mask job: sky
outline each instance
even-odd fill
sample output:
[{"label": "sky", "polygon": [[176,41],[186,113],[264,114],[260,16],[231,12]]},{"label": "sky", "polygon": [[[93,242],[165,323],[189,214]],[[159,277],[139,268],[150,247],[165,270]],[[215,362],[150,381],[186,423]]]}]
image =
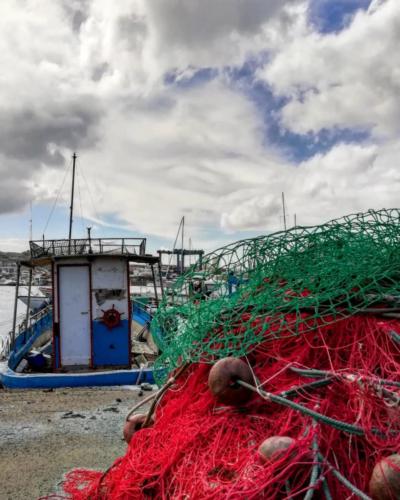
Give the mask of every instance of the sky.
[{"label": "sky", "polygon": [[354,212],[398,206],[400,183],[399,155],[400,111],[400,1],[394,0],[63,0],[2,0],[0,7],[0,175],[0,250],[26,250],[32,226],[32,239],[67,237],[73,151],[78,154],[75,196],[73,237],[83,237],[90,225],[93,237],[148,237],[148,250],[172,247],[181,217],[185,216],[185,245],[210,250],[236,240],[283,229],[281,193],[285,193],[288,225],[315,225]]}]

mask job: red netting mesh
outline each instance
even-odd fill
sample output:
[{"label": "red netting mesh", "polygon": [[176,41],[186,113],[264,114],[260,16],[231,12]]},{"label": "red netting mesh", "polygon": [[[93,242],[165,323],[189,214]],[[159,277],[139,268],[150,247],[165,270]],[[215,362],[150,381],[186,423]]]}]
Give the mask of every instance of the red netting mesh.
[{"label": "red netting mesh", "polygon": [[[399,342],[400,320],[390,320],[369,316],[356,316],[329,325],[321,324],[310,331],[305,313],[297,336],[289,338],[281,337],[258,345],[245,359],[251,366],[255,375],[254,384],[275,395],[294,387],[330,377],[329,383],[285,394],[286,400],[299,403],[301,407],[296,408],[263,399],[256,393],[244,407],[230,407],[219,404],[208,389],[207,381],[210,365],[194,364],[183,373],[158,406],[155,425],[137,432],[132,439],[124,456],[117,459],[107,473],[76,469],[67,475],[63,486],[66,498],[82,499],[245,499],[258,498],[273,499],[296,498],[331,498],[339,500],[358,496],[365,499],[372,470],[377,461],[400,450],[399,379],[400,346]],[[295,444],[284,454],[270,462],[263,462],[256,451],[262,441],[273,434],[295,438]],[[303,408],[316,411],[322,417],[312,418]],[[286,316],[289,331],[296,317]],[[308,332],[301,334],[304,327]]]}]

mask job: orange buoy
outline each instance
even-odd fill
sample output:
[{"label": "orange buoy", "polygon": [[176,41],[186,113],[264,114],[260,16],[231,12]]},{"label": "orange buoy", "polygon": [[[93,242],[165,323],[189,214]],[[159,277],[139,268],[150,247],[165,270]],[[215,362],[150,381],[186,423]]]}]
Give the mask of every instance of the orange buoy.
[{"label": "orange buoy", "polygon": [[216,362],[211,369],[209,374],[208,383],[210,389],[212,393],[219,402],[229,405],[241,405],[248,401],[252,396],[252,392],[236,383],[238,379],[242,380],[248,383],[252,383],[253,379],[250,367],[243,361],[237,358],[227,357]]},{"label": "orange buoy", "polygon": [[265,461],[270,461],[275,459],[279,459],[285,452],[289,448],[293,445],[295,441],[293,438],[286,436],[271,436],[263,441],[259,447],[258,452],[261,458]]},{"label": "orange buoy", "polygon": [[374,500],[387,500],[400,499],[400,454],[393,454],[379,461],[375,466],[373,470],[369,484],[370,494]]},{"label": "orange buoy", "polygon": [[[142,428],[142,426],[146,419],[147,415],[145,414],[134,414],[125,422],[123,430],[123,437],[128,444],[131,440],[133,435]],[[151,417],[151,424],[155,423],[153,417]]]}]

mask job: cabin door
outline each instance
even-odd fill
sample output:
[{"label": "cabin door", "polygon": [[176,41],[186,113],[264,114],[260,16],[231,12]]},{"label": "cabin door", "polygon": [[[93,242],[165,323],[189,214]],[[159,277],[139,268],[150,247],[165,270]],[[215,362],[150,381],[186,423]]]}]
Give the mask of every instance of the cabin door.
[{"label": "cabin door", "polygon": [[60,265],[59,270],[59,278],[58,291],[59,295],[60,347],[61,366],[89,366],[91,361],[91,328],[90,301],[89,266],[85,265],[76,266],[72,265],[68,265],[64,266]]}]

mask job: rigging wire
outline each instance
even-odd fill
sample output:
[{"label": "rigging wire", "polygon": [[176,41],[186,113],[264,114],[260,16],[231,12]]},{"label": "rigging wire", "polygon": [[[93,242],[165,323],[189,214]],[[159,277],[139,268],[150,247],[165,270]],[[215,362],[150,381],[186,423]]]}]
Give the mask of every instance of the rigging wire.
[{"label": "rigging wire", "polygon": [[71,160],[69,164],[69,165],[65,167],[65,171],[63,179],[59,189],[57,193],[56,197],[49,215],[43,230],[42,234],[44,235],[55,209],[62,190],[64,186],[67,175],[70,169],[69,167],[71,166]]},{"label": "rigging wire", "polygon": [[[168,277],[169,270],[171,263],[173,255],[174,250],[175,250],[178,238],[182,227],[182,228],[182,232],[183,230],[184,217],[182,217],[179,225],[177,234],[174,242],[172,251],[170,255],[166,272],[166,277]],[[183,252],[183,247],[182,250]]]},{"label": "rigging wire", "polygon": [[83,169],[82,171],[82,176],[86,186],[93,209],[97,220],[100,221],[100,218],[97,212],[92,194],[88,183],[84,174]]},{"label": "rigging wire", "polygon": [[76,173],[77,185],[77,191],[79,203],[80,213],[78,215],[80,219],[82,229],[82,233],[83,237],[85,233],[84,221],[83,223],[84,217],[83,218],[82,199],[80,186],[80,184],[79,173],[78,175],[79,170],[77,169]]}]

